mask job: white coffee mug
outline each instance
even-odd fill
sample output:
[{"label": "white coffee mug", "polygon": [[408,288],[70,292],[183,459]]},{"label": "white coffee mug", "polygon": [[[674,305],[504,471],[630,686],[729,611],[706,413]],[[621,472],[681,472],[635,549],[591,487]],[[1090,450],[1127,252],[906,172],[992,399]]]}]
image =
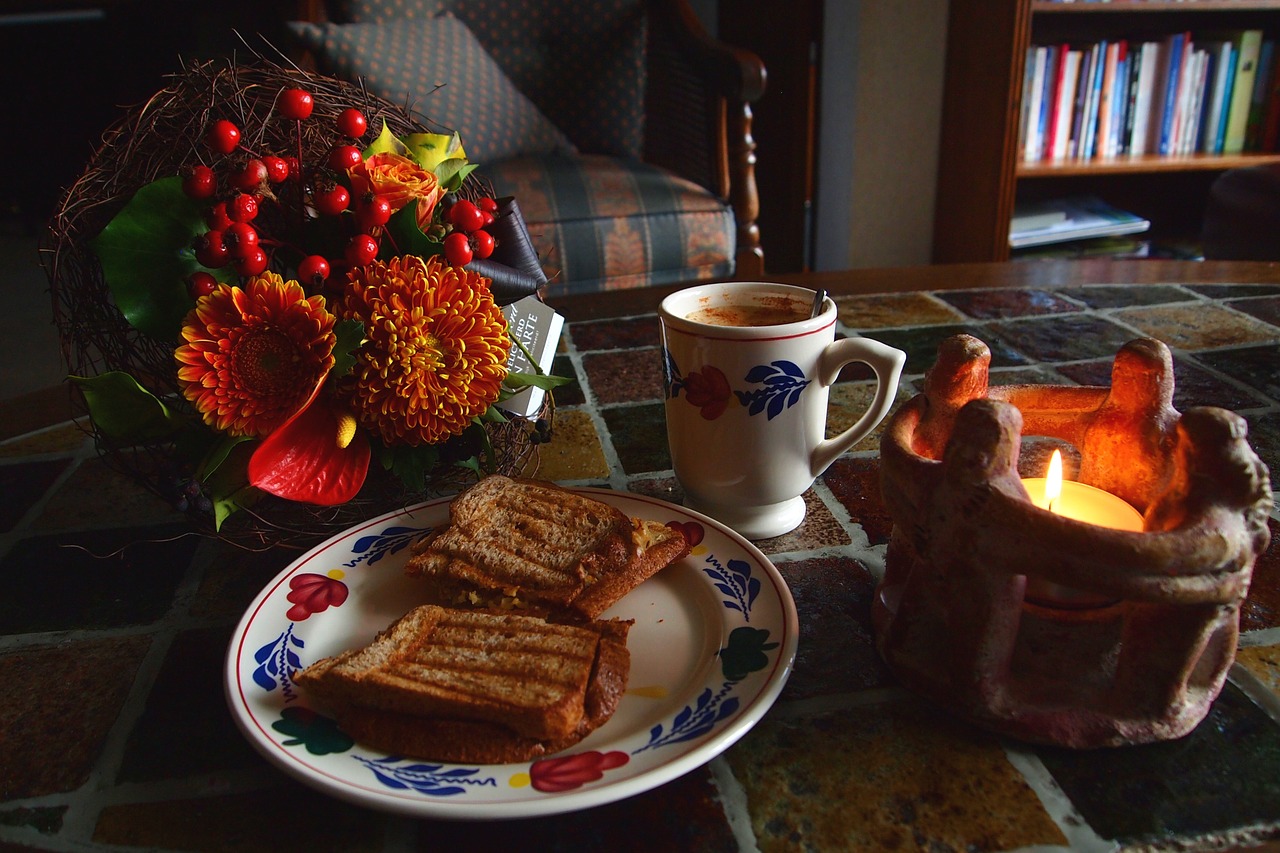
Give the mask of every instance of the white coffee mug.
[{"label": "white coffee mug", "polygon": [[[803,495],[834,460],[875,428],[888,415],[905,361],[904,352],[867,338],[835,339],[837,309],[831,298],[824,299],[816,316],[810,317],[815,293],[804,288],[767,282],[731,282],[690,287],[667,296],[660,305],[666,399],[666,423],[674,472],[685,492],[685,504],[718,520],[747,537],[757,539],[780,535],[797,527],[806,515]],[[829,390],[844,365],[855,361],[867,363],[878,377],[875,397],[868,411],[851,427],[833,438],[825,439]]]}]

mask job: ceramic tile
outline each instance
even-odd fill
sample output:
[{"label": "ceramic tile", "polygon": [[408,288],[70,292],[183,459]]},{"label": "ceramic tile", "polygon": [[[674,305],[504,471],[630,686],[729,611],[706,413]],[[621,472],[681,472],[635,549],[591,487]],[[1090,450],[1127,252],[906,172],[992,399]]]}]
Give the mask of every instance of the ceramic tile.
[{"label": "ceramic tile", "polygon": [[618,458],[624,472],[629,475],[671,469],[671,460],[666,438],[665,407],[661,403],[634,406],[612,407],[602,412]]},{"label": "ceramic tile", "polygon": [[840,297],[836,299],[839,322],[851,329],[865,330],[901,326],[930,325],[953,323],[964,320],[963,315],[950,306],[927,294],[917,293],[881,294],[852,297]]},{"label": "ceramic tile", "polygon": [[1196,350],[1239,345],[1275,339],[1276,328],[1254,320],[1243,318],[1217,305],[1191,304],[1115,311],[1111,316],[1138,329],[1144,334],[1161,340],[1172,348]]},{"label": "ceramic tile", "polygon": [[251,768],[259,765],[259,758],[226,712],[222,677],[222,665],[231,637],[231,627],[186,631],[174,637],[142,711],[129,736],[117,778],[117,782],[141,782]]},{"label": "ceramic tile", "polygon": [[945,339],[957,334],[970,334],[986,343],[992,352],[992,365],[998,367],[1028,364],[1028,359],[1007,343],[994,335],[986,327],[950,325],[913,329],[885,329],[871,332],[866,336],[906,352],[905,375],[923,374],[936,362],[938,346]]},{"label": "ceramic tile", "polygon": [[93,440],[76,422],[68,422],[51,428],[19,437],[0,443],[0,458],[17,458],[48,454],[69,454],[91,445]]},{"label": "ceramic tile", "polygon": [[12,529],[44,495],[49,488],[67,468],[71,461],[63,459],[0,465],[0,532],[6,532]]},{"label": "ceramic tile", "polygon": [[656,315],[648,315],[643,317],[571,324],[569,334],[578,352],[600,350],[625,349],[640,347],[659,347],[661,342],[661,327]]},{"label": "ceramic tile", "polygon": [[850,539],[818,495],[811,488],[803,496],[806,506],[806,515],[800,526],[788,533],[772,538],[757,540],[755,544],[766,554],[773,554],[809,550],[816,548],[848,544]]},{"label": "ceramic tile", "polygon": [[190,614],[201,620],[223,624],[232,624],[237,622],[259,591],[296,558],[300,555],[298,551],[279,549],[260,551],[248,551],[220,541],[211,540],[201,544],[201,552],[194,561],[204,565],[198,587],[188,607]]},{"label": "ceramic tile", "polygon": [[556,355],[550,372],[554,375],[572,378],[574,381],[553,389],[552,394],[556,406],[569,406],[580,405],[585,402],[585,397],[576,371],[571,360],[566,355]]},{"label": "ceramic tile", "polygon": [[848,513],[851,520],[861,526],[871,545],[880,545],[888,542],[892,529],[893,522],[884,506],[879,479],[879,462],[875,459],[851,457],[844,457],[836,460],[823,476],[823,482]]},{"label": "ceramic tile", "polygon": [[628,485],[628,491],[639,494],[659,499],[678,505],[682,504],[684,497],[684,492],[675,476],[650,478],[643,476],[630,481]]},{"label": "ceramic tile", "polygon": [[1274,400],[1280,400],[1280,370],[1276,369],[1280,362],[1280,345],[1270,344],[1208,353],[1200,353],[1195,357],[1204,364],[1253,388]]},{"label": "ceramic tile", "polygon": [[1047,768],[1093,829],[1105,838],[1126,841],[1154,840],[1168,833],[1203,836],[1234,827],[1280,820],[1280,727],[1235,688],[1228,683],[1207,716],[1193,732],[1180,740],[1108,750],[1078,752],[1047,748],[1036,750]]},{"label": "ceramic tile", "polygon": [[1054,371],[1044,367],[1032,368],[997,368],[989,371],[989,385],[994,386],[1023,385],[1049,385],[1058,386],[1071,384],[1070,380]]},{"label": "ceramic tile", "polygon": [[75,790],[86,782],[109,732],[134,681],[137,669],[151,642],[148,636],[131,636],[21,649],[0,654],[0,684],[4,684],[4,699],[0,703],[0,743],[4,744],[4,772],[0,774],[0,801],[36,797]]},{"label": "ceramic tile", "polygon": [[1272,546],[1255,560],[1249,592],[1241,608],[1240,625],[1242,631],[1250,631],[1280,627],[1280,550],[1277,546],[1280,541],[1280,523],[1271,517],[1268,522]]},{"label": "ceramic tile", "polygon": [[1058,289],[1059,295],[1070,299],[1077,300],[1092,308],[1101,309],[1186,301],[1194,298],[1183,288],[1170,285],[1143,285],[1139,286],[1126,285],[1122,286],[1092,286]]},{"label": "ceramic tile", "polygon": [[1268,296],[1280,295],[1280,285],[1243,285],[1221,284],[1203,284],[1199,285],[1186,285],[1187,289],[1206,297],[1213,299],[1229,299],[1263,295]]},{"label": "ceramic tile", "polygon": [[994,323],[987,327],[1003,341],[1035,360],[1044,361],[1071,361],[1102,357],[1113,357],[1122,345],[1136,337],[1132,332],[1104,319],[1081,314]]},{"label": "ceramic tile", "polygon": [[21,539],[0,562],[0,587],[6,591],[0,598],[0,633],[13,633],[105,628],[152,624],[170,609],[175,589],[187,570],[198,541],[182,526],[96,531]]},{"label": "ceramic tile", "polygon": [[1077,312],[1081,309],[1076,303],[1044,290],[1021,289],[1017,290],[999,290],[951,291],[939,294],[940,298],[970,317],[981,319],[997,319]]},{"label": "ceramic tile", "polygon": [[1018,772],[1010,765],[998,741],[911,699],[850,708],[817,716],[767,718],[725,754],[746,794],[757,845],[761,851],[816,850],[1003,850],[1038,844],[1066,844],[1066,839]]},{"label": "ceramic tile", "polygon": [[[869,409],[875,397],[875,386],[871,384],[855,383],[845,383],[832,386],[829,396],[828,420],[826,427],[826,437],[830,438],[853,426]],[[887,417],[851,448],[852,452],[877,450],[887,421],[898,408],[913,396],[911,390],[900,386],[895,395],[895,400]]]},{"label": "ceramic tile", "polygon": [[99,813],[92,837],[99,844],[178,850],[295,850],[308,849],[375,853],[384,849],[386,822],[374,811],[355,806],[284,781],[275,787],[247,792],[125,802],[108,806]]},{"label": "ceramic tile", "polygon": [[84,461],[51,498],[32,526],[43,531],[92,526],[131,524],[150,524],[172,521],[178,516],[170,505],[129,477],[113,469],[100,459],[95,458]]},{"label": "ceramic tile", "polygon": [[550,480],[581,480],[591,478],[608,477],[609,469],[599,435],[589,414],[584,411],[558,411],[555,416],[555,422],[551,440],[536,447],[522,474]]},{"label": "ceramic tile", "polygon": [[731,853],[740,849],[725,820],[719,794],[705,766],[661,786],[620,803],[605,804],[592,809],[543,818],[478,822],[420,821],[415,826],[420,850],[549,851],[556,853],[575,853],[588,850],[645,853],[661,850]]},{"label": "ceramic tile", "polygon": [[659,349],[643,349],[589,354],[583,356],[582,361],[590,389],[599,404],[606,405],[663,399],[664,395],[662,362]]},{"label": "ceramic tile", "polygon": [[[1174,408],[1181,411],[1194,406],[1215,406],[1232,410],[1253,408],[1264,404],[1263,400],[1257,395],[1232,383],[1226,382],[1218,374],[1205,370],[1189,358],[1174,357]],[[1079,385],[1109,387],[1111,383],[1112,360],[1100,360],[1056,366],[1057,371]]]},{"label": "ceramic tile", "polygon": [[1280,700],[1280,645],[1243,647],[1237,650],[1236,662],[1250,673]]},{"label": "ceramic tile", "polygon": [[[21,807],[10,809],[0,809],[0,826],[25,827],[46,835],[58,832],[62,826],[67,807]],[[16,852],[26,849],[36,849],[13,846],[12,850]]]},{"label": "ceramic tile", "polygon": [[1250,315],[1274,326],[1280,326],[1280,296],[1263,297],[1235,300],[1225,303],[1230,308]]},{"label": "ceramic tile", "polygon": [[805,635],[799,647],[794,668],[782,695],[782,701],[888,686],[894,682],[892,676],[876,651],[871,620],[871,606],[876,582],[870,571],[855,559],[844,557],[820,557],[777,564],[795,601]]}]

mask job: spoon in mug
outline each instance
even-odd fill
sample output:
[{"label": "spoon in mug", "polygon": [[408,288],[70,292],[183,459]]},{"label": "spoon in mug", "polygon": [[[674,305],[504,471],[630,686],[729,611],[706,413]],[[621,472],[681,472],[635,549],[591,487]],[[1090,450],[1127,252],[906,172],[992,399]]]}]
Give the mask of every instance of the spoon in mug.
[{"label": "spoon in mug", "polygon": [[810,315],[811,318],[816,317],[821,313],[826,298],[827,292],[820,288],[816,291],[814,300],[812,304]]}]

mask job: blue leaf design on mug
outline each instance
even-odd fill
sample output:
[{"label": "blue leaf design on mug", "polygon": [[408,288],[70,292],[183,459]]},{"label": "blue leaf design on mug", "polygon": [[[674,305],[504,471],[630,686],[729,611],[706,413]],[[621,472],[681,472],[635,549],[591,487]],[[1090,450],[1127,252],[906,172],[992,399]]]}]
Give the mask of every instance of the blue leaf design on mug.
[{"label": "blue leaf design on mug", "polygon": [[754,366],[747,374],[744,380],[766,386],[752,391],[735,391],[740,403],[747,408],[748,414],[753,416],[764,412],[770,421],[798,402],[803,392],[812,381],[805,378],[803,371],[793,362],[786,360],[776,360],[767,365]]}]

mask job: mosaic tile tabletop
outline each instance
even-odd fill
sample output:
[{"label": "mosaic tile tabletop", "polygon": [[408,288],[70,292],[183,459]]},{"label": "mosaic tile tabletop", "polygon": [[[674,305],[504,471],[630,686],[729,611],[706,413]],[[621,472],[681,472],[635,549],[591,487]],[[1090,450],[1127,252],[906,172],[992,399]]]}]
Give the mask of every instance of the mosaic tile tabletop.
[{"label": "mosaic tile tabletop", "polygon": [[[102,463],[82,430],[67,422],[0,443],[0,849],[39,850],[691,850],[703,851],[1233,849],[1280,841],[1280,517],[1271,516],[1272,546],[1258,562],[1241,615],[1242,642],[1227,685],[1200,727],[1180,741],[1083,753],[1026,745],[975,728],[898,686],[874,649],[870,610],[892,525],[879,494],[876,435],[839,459],[807,494],[808,516],[799,530],[758,544],[780,569],[798,605],[802,638],[794,670],[778,703],[748,735],[713,761],[664,786],[623,801],[553,818],[479,823],[436,822],[391,816],[325,797],[287,778],[259,758],[234,727],[222,696],[221,662],[232,629],[254,594],[296,555],[292,552],[253,553],[191,535],[170,507]],[[1165,285],[978,290],[837,297],[842,334],[863,334],[905,350],[909,358],[897,403],[915,394],[942,338],[963,331],[987,341],[993,352],[992,383],[1108,384],[1111,357],[1128,340],[1149,335],[1169,343],[1176,365],[1176,406],[1217,405],[1237,411],[1248,421],[1251,444],[1273,471],[1280,470],[1280,286]],[[569,323],[554,370],[578,381],[558,393],[553,439],[540,447],[531,474],[572,485],[600,486],[680,501],[665,442],[659,330],[655,314]],[[848,368],[832,394],[831,430],[841,429],[863,410],[870,390],[867,374]]]}]

